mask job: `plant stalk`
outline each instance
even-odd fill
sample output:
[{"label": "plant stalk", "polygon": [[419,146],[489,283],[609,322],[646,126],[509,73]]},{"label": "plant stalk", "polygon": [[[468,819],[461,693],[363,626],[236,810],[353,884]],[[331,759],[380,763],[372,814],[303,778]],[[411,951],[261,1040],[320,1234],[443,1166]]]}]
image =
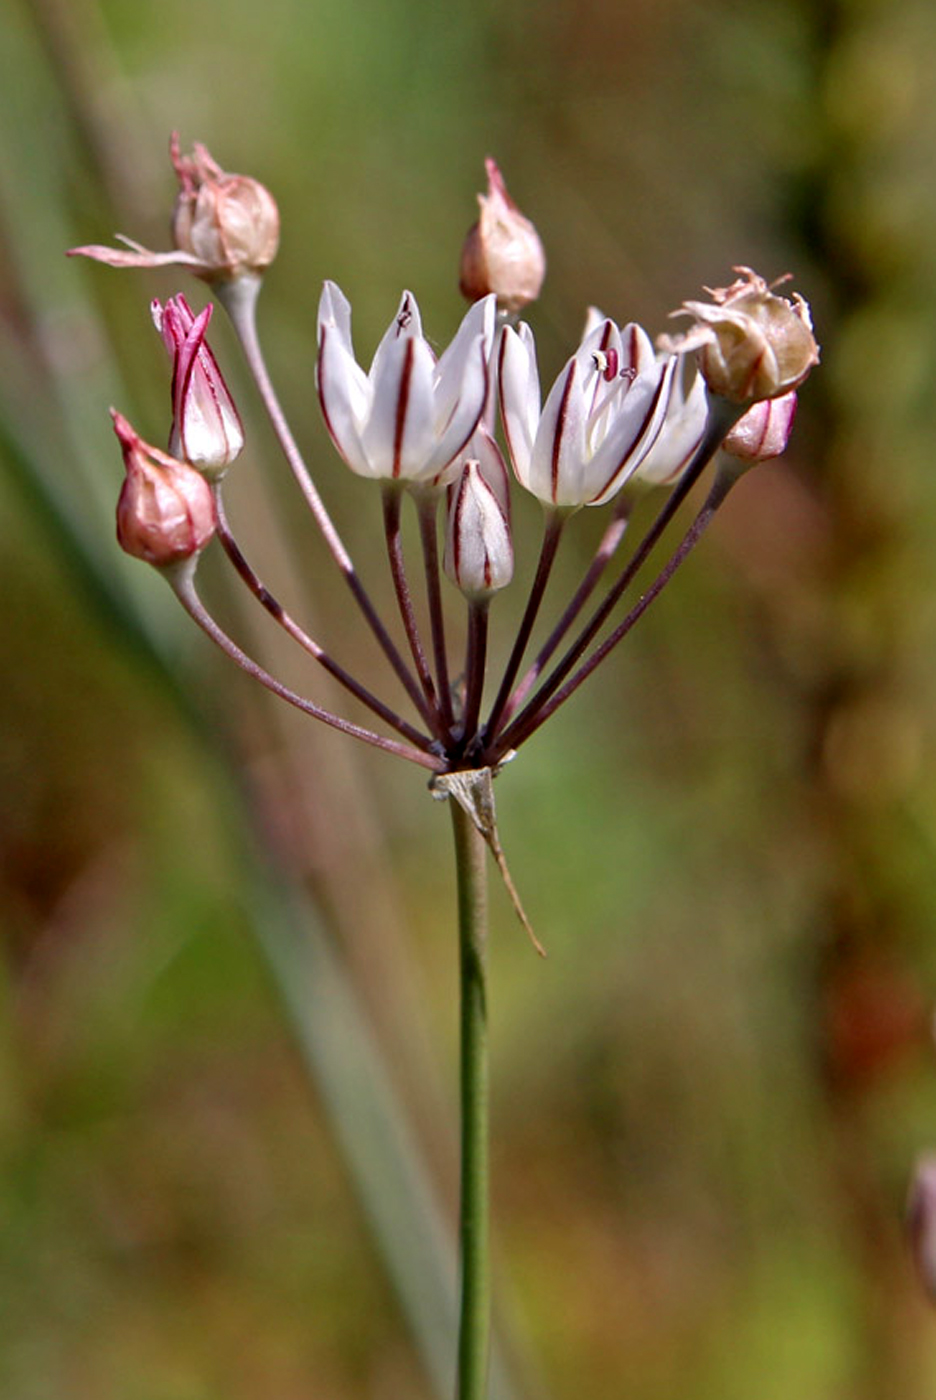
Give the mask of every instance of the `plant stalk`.
[{"label": "plant stalk", "polygon": [[459,1226],[461,1280],[456,1400],[486,1400],[490,1328],[488,1082],[486,956],[487,930],[487,852],[483,837],[458,802],[450,798],[456,859],[460,963],[461,1043],[460,1068],[461,1136],[461,1196]]}]

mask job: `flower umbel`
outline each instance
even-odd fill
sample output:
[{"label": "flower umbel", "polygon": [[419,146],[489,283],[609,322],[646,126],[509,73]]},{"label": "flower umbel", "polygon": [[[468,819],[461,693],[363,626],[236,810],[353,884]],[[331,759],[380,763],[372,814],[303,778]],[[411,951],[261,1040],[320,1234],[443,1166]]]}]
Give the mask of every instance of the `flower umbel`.
[{"label": "flower umbel", "polygon": [[[452,799],[459,884],[463,1126],[458,1393],[462,1400],[484,1400],[488,1392],[487,1103],[485,952],[486,948],[486,842],[511,892],[494,813],[492,778],[628,635],[695,547],[745,468],[722,459],[663,566],[644,568],[722,447],[746,464],[782,452],[790,433],[797,389],[819,357],[803,298],[784,299],[747,267],[732,286],[712,292],[712,303],[686,302],[695,326],[656,352],[645,330],[591,312],[583,336],[543,401],[533,333],[506,318],[538,294],[544,262],[536,233],[511,202],[493,161],[480,219],[463,254],[462,286],[474,303],[440,358],[423,335],[416,299],[407,291],[366,372],[355,361],[350,304],[334,282],[325,282],[318,310],[317,388],[329,435],[353,472],[380,481],[389,574],[409,655],[403,653],[363,584],[320,495],[278,399],[262,353],[255,315],[260,273],[275,254],[279,219],[271,197],[254,181],[224,173],[202,145],[183,158],[173,137],[172,155],[180,186],[173,224],[176,252],[157,254],[141,247],[75,249],[110,265],[152,267],[178,262],[218,285],[216,295],[230,316],[280,447],[340,576],[413,708],[407,716],[356,677],[284,608],[250,564],[227,519],[222,474],[244,444],[240,420],[204,337],[213,309],[195,315],[182,295],[151,308],[173,364],[171,454],[145,443],[125,418],[112,412],[127,471],[116,514],[122,548],[160,569],[191,619],[242,671],[302,713],[432,773],[435,794]],[[392,734],[381,733],[326,709],[257,663],[219,623],[199,594],[195,561],[215,533],[227,560],[256,601],[295,644]],[[488,633],[496,593],[512,580],[515,564],[506,466],[494,438],[497,403],[515,476],[544,505],[542,542],[513,638],[490,651],[505,657],[492,704],[488,690]],[[608,502],[619,493],[593,556],[571,598],[556,610],[531,663],[525,655],[554,588],[553,565],[577,508]],[[920,1271],[931,1290],[936,1278],[936,1173],[926,1162],[918,1180],[911,1217]],[[443,568],[462,593],[460,670],[452,666],[438,555],[441,500],[447,499]],[[417,512],[423,576],[421,594],[412,587],[404,509]],[[637,487],[672,486],[655,517],[632,511]],[[607,572],[619,549],[626,556],[609,582]]]},{"label": "flower umbel", "polygon": [[697,323],[680,337],[660,337],[661,348],[675,352],[698,351],[701,370],[711,390],[732,402],[742,404],[781,396],[800,385],[819,360],[819,350],[813,332],[808,303],[796,293],[792,300],[775,295],[773,286],[748,267],[735,267],[740,277],[728,288],[709,289],[713,304],[688,300],[674,315],[693,315]]},{"label": "flower umbel", "polygon": [[205,337],[213,309],[210,303],[196,318],[183,295],[179,294],[162,305],[157,299],[151,303],[151,314],[173,363],[172,386],[173,421],[169,445],[170,452],[211,477],[223,473],[243,449],[244,437],[241,422],[218,365]]},{"label": "flower umbel", "polygon": [[112,408],[114,428],[122,448],[126,474],[117,505],[117,534],[120,545],[129,554],[159,568],[175,565],[194,557],[209,543],[215,531],[214,503],[210,487],[198,471],[142,440],[125,417]]},{"label": "flower umbel", "polygon": [[452,342],[438,361],[423,334],[416,298],[405,291],[396,315],[378,347],[367,375],[356,362],[351,341],[351,306],[336,284],[326,281],[319,306],[319,355],[316,381],[327,428],[343,460],[358,474],[377,479],[443,484],[444,474],[472,437],[484,408],[489,382],[488,366],[494,330],[494,297],[485,297],[469,310]]}]

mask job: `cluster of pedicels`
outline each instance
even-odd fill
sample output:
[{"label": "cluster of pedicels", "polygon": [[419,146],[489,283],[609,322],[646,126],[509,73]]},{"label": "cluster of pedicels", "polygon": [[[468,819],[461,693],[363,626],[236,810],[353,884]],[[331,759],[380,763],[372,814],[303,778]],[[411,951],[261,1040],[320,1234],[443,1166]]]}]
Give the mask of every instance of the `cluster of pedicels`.
[{"label": "cluster of pedicels", "polygon": [[[317,391],[326,426],[337,451],[354,473],[380,481],[389,567],[406,646],[398,645],[361,581],[281,410],[263,360],[254,316],[262,275],[278,250],[279,216],[273,197],[255,179],[224,172],[201,144],[184,157],[174,136],[170,149],[179,187],[172,223],[174,249],[156,253],[124,238],[119,248],[92,246],[73,251],[117,267],[183,266],[210,285],[232,320],[285,457],[342,577],[416,712],[408,719],[349,673],[273,597],[253,569],[226,521],[223,478],[245,443],[242,424],[206,337],[213,306],[196,313],[181,293],[151,305],[153,320],[171,359],[172,420],[167,451],[145,442],[121,413],[112,412],[127,471],[117,510],[118,539],[124,550],[161,570],[194,620],[231,658],[281,697],[325,722],[441,774],[495,769],[570,695],[626,634],[672,575],[743,470],[784,450],[791,430],[798,388],[819,358],[807,305],[800,297],[785,298],[749,268],[737,268],[737,280],[676,312],[693,318],[688,332],[654,342],[637,324],[620,325],[593,307],[576,349],[543,394],[533,332],[518,316],[539,294],[545,273],[544,250],[533,224],[515,207],[495,162],[487,161],[488,189],[462,252],[460,286],[471,305],[449,346],[438,357],[423,332],[418,302],[407,290],[366,371],[353,350],[350,303],[335,283],[325,282],[318,309]],[[387,735],[350,722],[292,691],[245,654],[207,611],[194,585],[197,559],[215,536],[243,581],[282,628],[395,734]],[[524,612],[490,709],[483,715],[489,605],[515,572],[508,463],[516,483],[542,503],[545,529]],[[522,667],[565,526],[582,507],[608,507],[607,525],[593,562],[522,675]],[[675,551],[623,616],[613,620],[618,604],[704,468],[717,457],[713,485]],[[660,486],[670,489],[656,518],[585,623],[575,627],[622,544],[635,500]],[[408,497],[418,513],[429,645],[422,635],[402,547],[401,508]],[[445,522],[441,569],[467,601],[464,661],[452,677],[440,578],[439,513]]]}]

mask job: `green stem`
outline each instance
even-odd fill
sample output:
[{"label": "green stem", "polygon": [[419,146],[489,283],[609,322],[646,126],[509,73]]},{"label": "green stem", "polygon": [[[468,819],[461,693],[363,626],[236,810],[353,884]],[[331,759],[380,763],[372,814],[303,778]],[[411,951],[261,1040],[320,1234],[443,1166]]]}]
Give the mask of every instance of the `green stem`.
[{"label": "green stem", "polygon": [[487,924],[487,853],[483,837],[458,802],[451,798],[458,892],[461,1012],[461,1198],[459,1228],[461,1263],[461,1284],[457,1400],[486,1400],[490,1324],[488,1090],[486,960]]}]

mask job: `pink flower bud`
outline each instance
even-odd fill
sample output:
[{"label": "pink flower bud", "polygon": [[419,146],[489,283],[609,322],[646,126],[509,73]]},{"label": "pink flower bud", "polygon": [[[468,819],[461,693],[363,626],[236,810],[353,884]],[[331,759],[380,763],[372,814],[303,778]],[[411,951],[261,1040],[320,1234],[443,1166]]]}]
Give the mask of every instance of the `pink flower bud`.
[{"label": "pink flower bud", "polygon": [[448,577],[470,598],[481,598],[507,585],[513,576],[513,550],[508,517],[495,489],[482,474],[479,460],[465,462],[459,481],[449,490],[449,508],[443,566]]},{"label": "pink flower bud", "polygon": [[265,269],[275,258],[279,242],[279,215],[276,203],[264,186],[250,177],[224,172],[201,143],[195,143],[193,156],[181,156],[178,135],[174,132],[170,146],[170,153],[180,186],[173,217],[173,232],[176,248],[190,254],[213,271],[205,277],[226,279]]},{"label": "pink flower bud", "polygon": [[489,158],[485,162],[488,179],[488,193],[478,195],[481,212],[480,219],[468,232],[461,255],[460,290],[467,299],[474,301],[494,292],[500,310],[517,313],[538,297],[545,276],[546,264],[543,246],[534,226],[518,209],[508,193],[500,171],[493,159]]},{"label": "pink flower bud", "polygon": [[797,405],[797,395],[795,390],[780,397],[756,402],[735,424],[722,443],[723,450],[752,465],[781,455],[787,446],[792,429]]},{"label": "pink flower bud", "polygon": [[910,1189],[907,1207],[907,1233],[919,1277],[923,1286],[931,1301],[936,1302],[936,1154],[930,1152],[923,1155],[917,1163]]},{"label": "pink flower bud", "polygon": [[129,554],[159,568],[179,563],[199,553],[211,539],[215,530],[214,502],[210,486],[195,469],[144,442],[122,415],[111,409],[115,431],[121,444],[127,476],[120,493],[117,509],[117,537],[122,548]]},{"label": "pink flower bud", "polygon": [[796,294],[792,301],[774,294],[769,284],[748,267],[734,268],[741,276],[729,288],[709,289],[714,304],[688,300],[674,315],[688,314],[696,317],[696,324],[680,337],[661,337],[661,348],[679,353],[697,349],[701,371],[712,391],[734,403],[743,404],[782,396],[802,383],[819,359],[819,349],[813,334],[808,303]]},{"label": "pink flower bud", "polygon": [[213,310],[210,304],[196,318],[185,298],[180,294],[161,305],[157,299],[151,303],[152,317],[173,362],[172,388],[173,422],[169,446],[170,453],[210,476],[220,475],[241,452],[244,441],[243,429],[235,407],[205,335]]}]

